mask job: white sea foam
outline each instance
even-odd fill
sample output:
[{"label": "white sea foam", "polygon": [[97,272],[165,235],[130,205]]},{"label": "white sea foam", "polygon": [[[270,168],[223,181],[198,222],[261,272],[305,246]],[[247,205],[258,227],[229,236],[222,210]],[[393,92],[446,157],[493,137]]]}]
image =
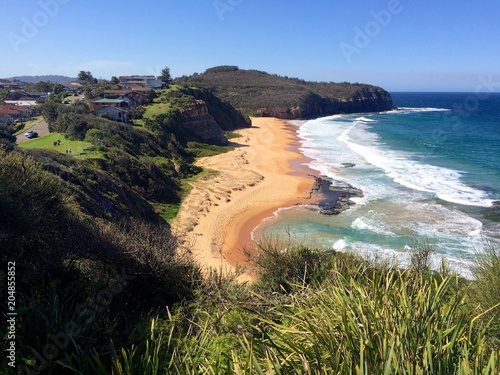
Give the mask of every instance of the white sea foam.
[{"label": "white sea foam", "polygon": [[376,142],[372,142],[367,145],[356,143],[349,134],[355,126],[359,130],[360,126],[359,122],[355,122],[342,133],[337,139],[346,144],[351,149],[363,157],[367,162],[384,170],[386,174],[390,177],[397,183],[412,189],[420,191],[433,193],[441,199],[458,204],[488,207],[492,205],[492,200],[487,198],[487,195],[482,191],[471,187],[464,184],[461,180],[463,172],[459,171],[418,162],[412,159],[412,155],[408,153],[383,148]]},{"label": "white sea foam", "polygon": [[[439,269],[443,256],[449,266],[465,277],[470,277],[469,267],[477,251],[484,247],[484,238],[498,237],[498,226],[483,228],[482,223],[447,202],[473,206],[490,206],[492,202],[486,193],[464,183],[465,171],[437,166],[423,155],[392,149],[376,132],[376,126],[385,126],[384,117],[387,113],[376,115],[338,115],[306,122],[298,130],[301,140],[301,151],[312,160],[310,166],[325,175],[351,184],[364,192],[364,198],[354,198],[357,204],[340,215],[320,220],[315,232],[315,220],[308,216],[306,228],[300,228],[299,220],[293,221],[299,228],[291,229],[300,235],[331,248],[346,251],[355,251],[378,256],[384,259],[395,259],[403,266],[409,264],[409,249],[404,244],[411,244],[413,239],[428,239],[434,246],[437,253],[432,259],[434,268]],[[442,108],[400,108],[391,113],[438,112],[449,110]],[[354,168],[341,168],[342,163],[354,163]],[[329,232],[327,226],[334,228]],[[284,218],[289,216],[283,212]]]},{"label": "white sea foam", "polygon": [[355,119],[356,121],[367,122],[377,122],[377,120],[372,119],[364,117],[359,117]]},{"label": "white sea foam", "polygon": [[344,239],[340,239],[336,241],[335,242],[332,247],[334,250],[339,251],[345,250],[349,245],[348,244]]},{"label": "white sea foam", "polygon": [[351,228],[361,231],[369,231],[373,233],[378,234],[390,236],[394,236],[394,233],[387,229],[385,225],[381,222],[376,220],[365,217],[357,217],[351,225]]},{"label": "white sea foam", "polygon": [[392,110],[382,113],[399,114],[415,113],[420,112],[443,112],[450,111],[450,109],[442,108],[431,108],[433,107],[423,108],[403,107],[399,107]]}]

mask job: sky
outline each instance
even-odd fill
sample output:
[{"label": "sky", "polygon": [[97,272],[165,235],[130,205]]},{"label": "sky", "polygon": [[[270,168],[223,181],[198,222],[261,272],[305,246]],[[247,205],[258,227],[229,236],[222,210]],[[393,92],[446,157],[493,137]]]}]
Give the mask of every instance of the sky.
[{"label": "sky", "polygon": [[231,65],[314,81],[357,82],[378,85],[389,91],[461,91],[472,92],[485,85],[492,91],[500,91],[500,0],[205,0],[0,0],[0,77],[54,74],[76,77],[81,70],[90,71],[94,77],[106,79],[121,75],[159,75],[163,67],[169,67],[173,77],[201,73],[212,66]]}]

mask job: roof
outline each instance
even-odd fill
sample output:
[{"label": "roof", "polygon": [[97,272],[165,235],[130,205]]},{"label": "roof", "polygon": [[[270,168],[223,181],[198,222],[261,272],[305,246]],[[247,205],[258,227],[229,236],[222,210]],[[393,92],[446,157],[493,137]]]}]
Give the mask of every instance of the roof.
[{"label": "roof", "polygon": [[152,79],[157,78],[153,75],[132,75],[128,76],[119,76],[119,79]]},{"label": "roof", "polygon": [[125,96],[124,95],[134,94],[145,95],[144,91],[149,91],[149,89],[145,90],[141,85],[141,92],[135,91],[137,90],[130,89],[124,88],[126,89],[112,90],[104,90],[103,93],[106,94],[113,94]]},{"label": "roof", "polygon": [[19,114],[24,111],[21,109],[16,109],[15,106],[0,105],[0,113],[5,114]]},{"label": "roof", "polygon": [[94,100],[93,103],[100,104],[118,104],[126,101],[122,99],[117,99],[103,98],[105,99]]},{"label": "roof", "polygon": [[25,106],[19,105],[9,104],[11,103],[8,104],[0,105],[0,112],[3,113],[8,113],[15,114],[30,110],[31,109]]},{"label": "roof", "polygon": [[18,107],[22,107],[20,109],[31,107],[35,104],[36,104],[36,101],[35,101],[30,98],[28,99],[30,100],[21,100],[23,99],[15,100],[5,100],[5,103],[8,104],[14,105]]},{"label": "roof", "polygon": [[128,111],[123,109],[111,106],[105,106],[97,110],[94,111],[97,112],[103,112],[107,110],[114,110],[123,112],[128,113]]}]

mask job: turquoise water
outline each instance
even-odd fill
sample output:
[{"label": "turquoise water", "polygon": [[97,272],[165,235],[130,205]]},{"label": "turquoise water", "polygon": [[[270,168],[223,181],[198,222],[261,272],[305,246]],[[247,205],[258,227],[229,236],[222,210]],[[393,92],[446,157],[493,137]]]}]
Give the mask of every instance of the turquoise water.
[{"label": "turquoise water", "polygon": [[[434,93],[393,93],[393,103],[398,109],[384,113],[368,114],[337,115],[299,123],[298,133],[301,138],[301,151],[313,160],[308,164],[320,174],[344,181],[363,190],[364,197],[354,199],[357,205],[337,216],[323,216],[311,207],[303,207],[280,210],[255,231],[255,235],[268,234],[285,235],[288,230],[297,241],[320,247],[346,251],[357,251],[370,256],[396,258],[401,265],[407,264],[409,249],[417,239],[432,242],[437,252],[434,261],[437,268],[444,257],[448,264],[462,274],[467,275],[471,260],[484,246],[485,241],[500,242],[500,209],[494,201],[500,201],[500,94]],[[353,168],[344,168],[341,163],[355,163]]]}]

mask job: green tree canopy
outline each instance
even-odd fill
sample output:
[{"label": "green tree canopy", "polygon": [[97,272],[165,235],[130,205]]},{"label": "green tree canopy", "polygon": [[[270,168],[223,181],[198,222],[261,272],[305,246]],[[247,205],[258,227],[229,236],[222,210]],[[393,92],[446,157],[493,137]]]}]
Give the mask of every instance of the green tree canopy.
[{"label": "green tree canopy", "polygon": [[86,81],[90,82],[94,80],[94,78],[91,73],[90,71],[82,71],[84,70],[80,71],[77,78],[81,81]]},{"label": "green tree canopy", "polygon": [[61,84],[55,84],[53,87],[53,91],[56,95],[61,93],[62,91],[63,93],[64,86]]},{"label": "green tree canopy", "polygon": [[161,74],[158,78],[167,85],[170,85],[171,81],[172,83],[172,78],[170,73],[170,69],[168,67],[164,67],[166,68],[162,69]]},{"label": "green tree canopy", "polygon": [[50,82],[41,81],[34,83],[30,83],[30,84],[26,86],[25,90],[29,92],[36,92],[45,93],[52,92],[54,87],[54,84]]}]

